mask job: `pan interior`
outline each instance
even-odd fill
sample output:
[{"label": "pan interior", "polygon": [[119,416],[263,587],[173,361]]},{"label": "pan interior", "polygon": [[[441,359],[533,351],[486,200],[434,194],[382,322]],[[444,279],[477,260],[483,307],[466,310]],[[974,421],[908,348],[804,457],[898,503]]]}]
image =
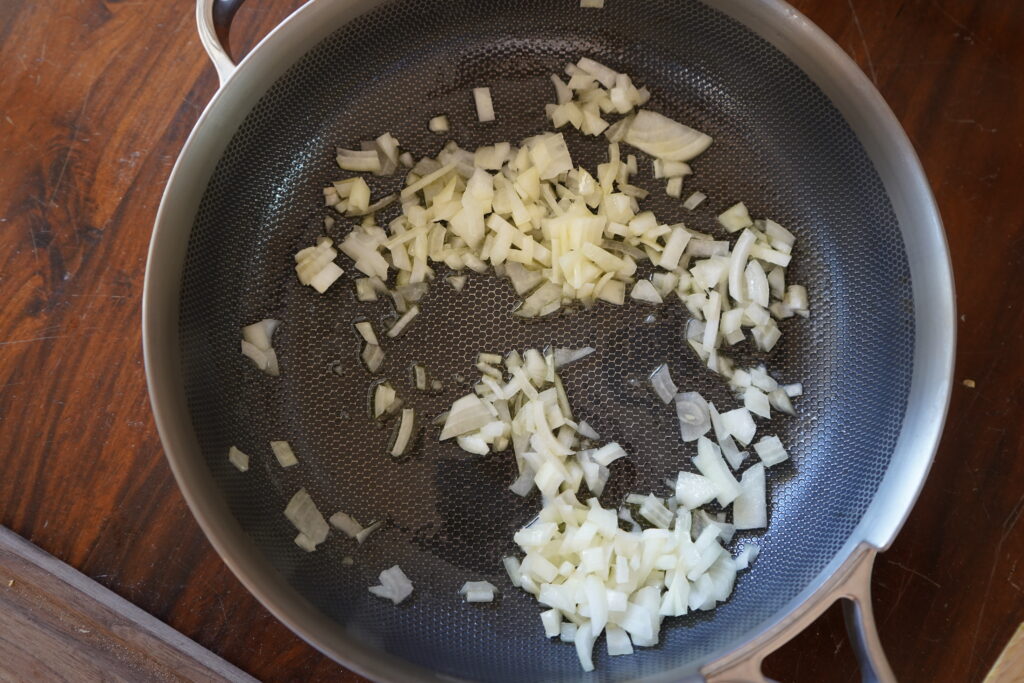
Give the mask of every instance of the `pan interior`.
[{"label": "pan interior", "polygon": [[[465,147],[519,139],[549,129],[542,106],[555,98],[548,75],[587,55],[651,88],[653,108],[712,135],[716,143],[695,161],[683,195],[699,188],[710,198],[691,214],[666,195],[642,155],[639,184],[653,193],[646,203],[662,220],[720,234],[714,215],[738,200],[791,229],[799,238],[788,280],[808,286],[813,317],[782,322],[783,339],[767,361],[774,377],[805,383],[797,417],[760,422],[759,434],[779,434],[793,459],[769,471],[770,528],[758,538],[763,552],[751,571],[741,575],[732,599],[715,611],[666,621],[660,646],[610,659],[599,642],[594,659],[603,680],[621,680],[673,670],[683,675],[709,654],[740,643],[806,587],[838,552],[872,499],[893,451],[906,406],[912,362],[913,305],[908,264],[891,204],[859,141],[827,98],[782,54],[741,25],[696,1],[610,2],[603,11],[582,10],[573,1],[435,2],[404,0],[389,3],[341,27],[274,83],[236,132],[209,183],[191,233],[181,291],[180,336],[186,392],[199,442],[214,478],[239,522],[279,573],[360,642],[442,674],[477,680],[569,680],[581,675],[572,646],[545,641],[533,598],[509,586],[499,559],[515,550],[511,535],[539,509],[536,497],[522,500],[505,489],[516,473],[510,454],[468,457],[427,427],[412,456],[396,462],[384,453],[391,433],[374,425],[366,407],[371,378],[360,364],[353,320],[379,321],[392,313],[389,304],[356,302],[349,273],[322,297],[297,283],[291,256],[322,233],[322,187],[341,177],[332,151],[390,131],[416,156],[436,154],[446,139],[427,131],[428,118],[447,113],[455,140]],[[690,464],[693,449],[680,443],[673,409],[657,402],[642,380],[659,363],[668,362],[680,390],[697,390],[723,408],[736,405],[720,379],[703,369],[684,342],[685,311],[677,304],[653,310],[640,305],[609,306],[526,324],[508,315],[517,300],[508,283],[474,273],[460,294],[438,280],[404,338],[388,344],[383,373],[421,416],[435,416],[472,387],[475,354],[545,346],[596,346],[598,353],[562,372],[573,407],[607,440],[620,441],[631,457],[616,464],[603,502],[615,505],[627,491],[667,493],[662,480]],[[342,509],[365,523],[386,518],[388,525],[362,547],[337,532],[314,554],[301,552],[281,511],[299,487],[305,487],[326,515]],[[282,376],[265,377],[239,354],[240,327],[268,316],[284,321],[275,338]],[[367,593],[380,570],[398,563],[416,584],[412,599],[396,607]],[[605,142],[572,132],[566,134],[575,161],[593,170],[606,153]],[[465,605],[457,594],[463,581],[485,579],[500,587],[502,597],[491,605]],[[498,122],[477,124],[470,88],[491,86]],[[447,389],[432,396],[412,389],[410,367],[421,362]],[[268,441],[290,440],[301,465],[285,470],[276,465]],[[232,444],[253,456],[250,472],[239,474],[225,457]],[[369,179],[375,197],[398,188],[399,176]],[[761,360],[744,345],[730,354],[742,364]]]}]

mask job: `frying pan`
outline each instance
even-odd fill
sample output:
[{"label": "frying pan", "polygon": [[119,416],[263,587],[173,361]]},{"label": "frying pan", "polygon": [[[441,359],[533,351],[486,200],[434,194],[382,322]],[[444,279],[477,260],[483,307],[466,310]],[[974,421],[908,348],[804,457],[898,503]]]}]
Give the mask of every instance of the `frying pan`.
[{"label": "frying pan", "polygon": [[[221,44],[238,2],[198,0],[199,32],[222,83],[185,145],[167,185],[154,230],[146,275],[143,316],[146,369],[157,424],[172,469],[196,518],[226,563],[270,611],[310,643],[352,669],[379,680],[761,680],[760,661],[841,597],[866,680],[893,680],[874,628],[869,591],[872,559],[892,542],[922,486],[938,441],[950,390],[954,340],[954,302],[949,261],[939,216],[914,151],[878,92],[837,46],[800,14],[777,0],[609,0],[604,10],[581,10],[575,0],[310,0],[236,66]],[[398,462],[385,455],[388,432],[374,427],[366,411],[369,377],[359,365],[352,320],[389,316],[387,304],[357,302],[347,278],[321,296],[296,282],[291,256],[323,232],[322,187],[339,177],[332,151],[390,131],[416,156],[436,154],[444,140],[426,130],[427,119],[444,112],[452,122],[452,137],[465,147],[521,138],[546,130],[542,104],[552,100],[548,75],[582,56],[592,57],[650,87],[652,108],[709,133],[716,139],[686,183],[710,198],[684,220],[694,229],[716,231],[714,216],[737,200],[790,228],[799,238],[789,278],[811,291],[813,315],[784,322],[784,338],[766,360],[774,377],[806,386],[795,416],[761,426],[781,437],[793,458],[770,472],[770,524],[756,539],[763,551],[728,602],[709,612],[666,621],[659,646],[614,659],[595,648],[597,673],[581,675],[572,646],[544,640],[533,598],[509,586],[499,565],[515,530],[535,514],[539,503],[508,493],[515,463],[505,454],[469,459],[426,429],[412,456]],[[603,500],[616,504],[626,492],[662,491],[664,477],[691,466],[670,410],[659,407],[635,380],[665,361],[678,385],[727,406],[731,400],[721,380],[707,372],[685,347],[682,307],[603,306],[526,325],[508,315],[516,299],[506,281],[474,275],[462,293],[435,285],[407,336],[389,347],[383,374],[402,386],[422,416],[441,411],[469,387],[475,354],[547,346],[596,346],[598,353],[564,371],[574,410],[631,454],[616,467]],[[301,486],[327,515],[341,508],[362,520],[387,520],[379,534],[360,547],[336,534],[315,553],[300,552],[282,510]],[[268,316],[284,321],[275,338],[282,375],[261,375],[238,352],[239,328]],[[412,599],[396,607],[366,592],[382,569],[398,563],[417,587]],[[457,588],[468,580],[487,579],[501,588],[501,599],[484,607],[462,604]],[[446,384],[441,394],[413,394],[405,372],[420,362]],[[469,89],[490,85],[499,117],[494,124],[477,124]],[[637,182],[654,191],[649,206],[660,216],[683,220],[679,204],[662,194],[647,169]],[[604,145],[571,135],[575,163],[594,168]],[[284,471],[273,462],[268,441],[290,440],[301,463]],[[238,473],[225,458],[232,444],[253,456],[250,472]],[[393,188],[397,178],[374,179],[374,197]],[[741,365],[764,359],[742,349],[733,354]]]}]

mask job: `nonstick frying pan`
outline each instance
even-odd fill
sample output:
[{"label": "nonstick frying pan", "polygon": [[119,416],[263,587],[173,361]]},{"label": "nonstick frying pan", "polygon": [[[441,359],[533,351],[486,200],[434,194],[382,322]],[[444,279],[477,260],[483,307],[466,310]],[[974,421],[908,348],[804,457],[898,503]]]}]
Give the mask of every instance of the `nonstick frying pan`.
[{"label": "nonstick frying pan", "polygon": [[[144,343],[151,399],[168,460],[197,519],[227,564],[272,612],[310,643],[347,666],[380,680],[761,680],[760,660],[842,597],[866,680],[892,680],[874,629],[869,593],[872,557],[891,543],[921,488],[936,447],[949,395],[954,343],[954,304],[949,261],[939,216],[914,151],[881,96],[839,48],[795,10],[776,0],[609,0],[604,10],[582,10],[574,0],[311,0],[270,34],[236,67],[221,45],[237,2],[198,1],[199,32],[223,82],[187,142],[168,183],[152,238],[144,296]],[[687,184],[710,198],[687,216],[646,176],[654,212],[714,232],[714,215],[738,200],[790,228],[799,239],[789,280],[806,285],[812,296],[812,317],[785,321],[783,340],[767,359],[772,375],[805,385],[796,416],[767,424],[788,445],[792,461],[769,472],[770,522],[753,569],[741,575],[731,599],[716,610],[666,621],[659,646],[612,659],[596,647],[596,674],[581,674],[573,647],[544,639],[534,599],[507,584],[499,559],[515,549],[511,534],[536,513],[538,502],[508,493],[515,462],[505,454],[469,459],[427,429],[410,458],[396,462],[384,454],[389,432],[374,427],[367,413],[368,376],[359,364],[352,320],[388,316],[388,305],[357,302],[347,278],[320,297],[295,280],[292,255],[323,232],[322,187],[339,177],[332,150],[391,131],[414,155],[436,154],[444,139],[427,131],[426,120],[444,112],[463,148],[522,138],[547,129],[542,104],[553,100],[548,75],[582,56],[592,57],[650,87],[652,107],[714,136]],[[731,400],[721,379],[705,371],[685,345],[683,307],[606,306],[526,324],[509,316],[516,298],[506,281],[474,275],[462,293],[435,285],[407,336],[389,347],[384,376],[403,383],[412,363],[424,363],[447,384],[444,394],[410,395],[422,415],[440,411],[468,389],[475,354],[547,346],[596,346],[597,353],[562,374],[575,411],[631,454],[617,466],[603,499],[613,503],[627,492],[661,491],[664,478],[690,465],[670,408],[662,410],[635,380],[667,360],[678,385],[726,405]],[[362,520],[386,519],[384,530],[360,547],[337,534],[315,553],[300,552],[282,510],[301,486],[327,514],[341,508]],[[257,373],[238,352],[239,328],[267,316],[284,321],[275,338],[281,376]],[[398,563],[416,584],[414,598],[396,607],[367,593],[380,570]],[[465,605],[456,592],[465,580],[488,579],[501,588],[501,600],[486,606]],[[490,85],[499,117],[494,124],[477,124],[470,89]],[[593,169],[605,146],[571,135],[574,160]],[[283,471],[273,460],[268,441],[290,440],[301,464]],[[232,444],[254,456],[250,471],[241,475],[225,457]],[[376,178],[375,197],[398,181]],[[737,352],[741,364],[765,360],[755,353]]]}]

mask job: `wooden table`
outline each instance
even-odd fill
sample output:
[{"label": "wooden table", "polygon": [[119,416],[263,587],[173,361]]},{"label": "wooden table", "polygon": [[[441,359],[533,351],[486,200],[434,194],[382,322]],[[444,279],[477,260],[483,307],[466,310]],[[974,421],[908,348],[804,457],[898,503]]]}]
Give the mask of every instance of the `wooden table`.
[{"label": "wooden table", "polygon": [[[197,41],[191,0],[156,2],[6,0],[0,3],[0,335],[0,522],[252,674],[266,680],[358,679],[312,649],[276,621],[246,592],[212,550],[189,513],[165,463],[145,395],[138,306],[150,230],[166,177],[188,132],[217,84]],[[923,495],[893,548],[880,557],[875,575],[875,601],[881,634],[896,674],[904,681],[974,681],[981,680],[1024,615],[1024,426],[1024,324],[1021,277],[1024,272],[1024,223],[1014,208],[1024,194],[1024,51],[1020,44],[1024,3],[1008,0],[800,0],[795,3],[856,59],[889,102],[918,150],[941,208],[956,270],[959,315],[956,381],[945,438]],[[855,665],[837,608],[765,663],[768,674],[785,681],[854,681]],[[297,4],[294,0],[252,1],[241,12],[233,35],[236,48],[249,46]]]}]

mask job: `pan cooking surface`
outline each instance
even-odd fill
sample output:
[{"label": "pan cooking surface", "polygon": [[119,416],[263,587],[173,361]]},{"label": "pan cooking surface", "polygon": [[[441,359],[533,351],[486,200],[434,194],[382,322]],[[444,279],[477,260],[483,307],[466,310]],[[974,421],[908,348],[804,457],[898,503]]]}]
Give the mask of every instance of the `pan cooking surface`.
[{"label": "pan cooking surface", "polygon": [[[761,539],[762,555],[739,579],[731,600],[712,612],[666,620],[660,646],[610,659],[599,642],[594,659],[603,681],[693,669],[701,658],[738,643],[806,587],[839,550],[870,503],[896,443],[911,381],[913,308],[908,264],[888,197],[856,137],[824,95],[778,51],[735,22],[694,1],[609,2],[604,11],[581,10],[574,1],[432,2],[409,0],[391,3],[346,25],[313,49],[269,90],[236,133],[209,183],[193,228],[182,283],[180,324],[184,379],[195,428],[209,466],[237,519],[277,570],[304,595],[365,643],[443,674],[481,680],[564,680],[581,676],[574,647],[545,640],[533,597],[509,586],[499,559],[515,550],[512,533],[539,510],[539,498],[520,499],[505,488],[516,477],[510,453],[471,458],[427,427],[410,457],[395,461],[385,453],[391,430],[376,427],[368,414],[369,374],[360,366],[353,320],[380,321],[391,312],[388,302],[357,303],[346,260],[347,275],[322,297],[298,283],[291,256],[322,233],[322,186],[346,175],[335,166],[333,150],[391,131],[416,156],[436,154],[447,138],[427,132],[428,118],[443,113],[453,122],[450,135],[465,148],[524,137],[549,129],[542,106],[555,98],[547,75],[588,55],[651,88],[651,107],[715,137],[684,183],[684,197],[699,188],[710,198],[691,214],[666,195],[643,154],[639,184],[653,193],[643,204],[663,220],[722,235],[714,215],[741,199],[755,216],[775,218],[799,237],[788,281],[808,286],[813,317],[782,322],[783,338],[766,362],[781,382],[804,381],[797,417],[759,421],[759,435],[779,434],[793,459],[769,471],[770,525],[766,534],[736,536]],[[443,282],[444,266],[419,315],[399,341],[387,341],[383,376],[427,419],[471,389],[476,354],[546,346],[596,346],[598,353],[561,371],[574,409],[607,440],[620,441],[631,457],[615,464],[602,502],[616,505],[627,492],[666,494],[663,479],[687,468],[695,449],[679,441],[673,406],[661,406],[642,379],[665,360],[681,390],[698,390],[722,408],[736,407],[721,379],[702,368],[685,343],[683,306],[607,305],[529,324],[508,315],[517,300],[509,283],[473,273],[461,294]],[[337,532],[315,553],[304,553],[291,542],[296,532],[281,513],[291,495],[304,485],[326,516],[343,509],[365,523],[385,517],[389,524],[361,547]],[[241,326],[268,316],[284,321],[275,338],[282,376],[265,377],[238,352]],[[417,590],[398,608],[367,593],[382,569],[398,563]],[[575,162],[593,170],[606,156],[606,141],[566,132]],[[457,593],[464,581],[484,579],[502,589],[495,604],[465,605]],[[498,122],[477,124],[470,88],[491,86]],[[446,385],[439,395],[415,392],[410,367],[418,361]],[[276,464],[268,441],[289,439],[301,463],[285,471]],[[250,472],[241,475],[226,460],[231,444],[253,456]],[[369,179],[375,198],[400,187],[397,177]],[[743,344],[729,353],[743,366],[761,360]]]}]

